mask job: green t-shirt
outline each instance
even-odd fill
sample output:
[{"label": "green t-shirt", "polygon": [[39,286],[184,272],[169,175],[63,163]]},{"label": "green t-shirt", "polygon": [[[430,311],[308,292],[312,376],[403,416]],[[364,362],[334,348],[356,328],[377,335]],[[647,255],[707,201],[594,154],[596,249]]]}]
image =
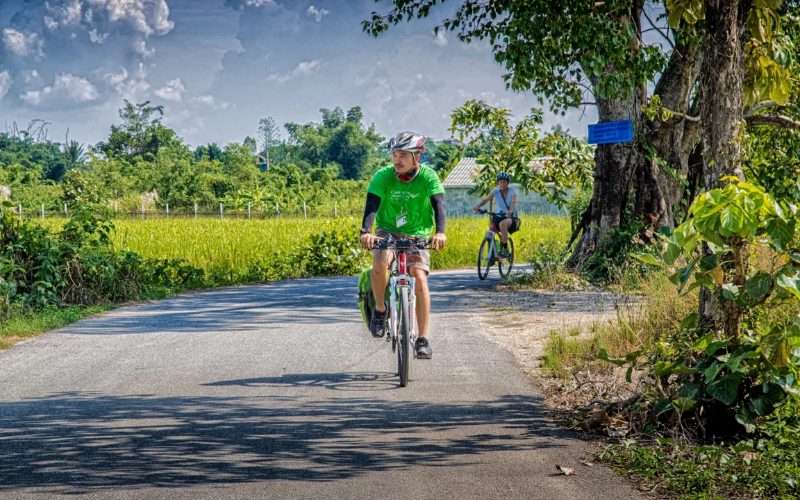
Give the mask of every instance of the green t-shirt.
[{"label": "green t-shirt", "polygon": [[430,237],[435,229],[435,220],[430,198],[434,194],[444,193],[444,189],[435,171],[424,165],[420,165],[420,170],[416,177],[409,183],[404,183],[396,178],[393,165],[389,165],[376,172],[368,187],[368,192],[380,196],[381,202],[376,217],[376,227],[395,233],[420,237]]}]

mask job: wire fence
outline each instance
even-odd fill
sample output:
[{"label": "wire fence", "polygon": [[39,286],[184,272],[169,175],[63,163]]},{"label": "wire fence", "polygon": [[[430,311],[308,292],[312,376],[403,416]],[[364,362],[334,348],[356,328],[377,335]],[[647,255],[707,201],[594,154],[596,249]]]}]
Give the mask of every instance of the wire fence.
[{"label": "wire fence", "polygon": [[[277,203],[274,208],[266,209],[262,207],[257,209],[249,205],[242,207],[229,207],[221,203],[214,207],[196,205],[192,207],[182,207],[174,208],[166,204],[162,207],[156,207],[143,205],[136,209],[119,209],[112,204],[109,208],[113,218],[139,219],[184,218],[253,219],[265,219],[279,217],[308,218],[332,218],[356,216],[363,215],[363,208],[356,208],[350,205],[340,207],[337,203],[330,207],[307,206],[304,202],[300,207],[283,208]],[[64,204],[58,209],[41,203],[39,209],[32,209],[18,204],[13,211],[20,217],[26,219],[68,218],[72,216],[76,207]]]},{"label": "wire fence", "polygon": [[[214,207],[200,206],[172,208],[167,203],[163,208],[143,205],[137,209],[118,209],[113,205],[109,206],[113,218],[128,219],[201,218],[234,219],[267,219],[279,217],[296,218],[319,218],[362,217],[363,207],[351,205],[341,206],[335,204],[331,207],[306,206],[305,202],[302,206],[283,208],[277,203],[274,208],[266,209],[262,208],[256,209],[249,205],[245,207],[227,207],[221,203]],[[59,210],[41,203],[38,210],[17,205],[13,211],[23,219],[69,218],[73,215],[75,208],[64,203]],[[519,211],[519,215],[565,215],[567,210],[553,206],[545,206]],[[476,215],[469,207],[447,207],[447,217],[467,217]]]}]

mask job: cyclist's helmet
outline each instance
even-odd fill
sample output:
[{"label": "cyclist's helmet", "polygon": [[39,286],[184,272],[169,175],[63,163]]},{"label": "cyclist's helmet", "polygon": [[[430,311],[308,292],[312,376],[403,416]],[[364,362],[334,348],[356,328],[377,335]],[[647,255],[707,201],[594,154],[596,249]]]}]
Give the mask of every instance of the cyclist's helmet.
[{"label": "cyclist's helmet", "polygon": [[388,146],[391,151],[399,150],[417,153],[425,152],[425,137],[409,131],[399,133],[389,141]]},{"label": "cyclist's helmet", "polygon": [[511,179],[509,174],[505,172],[499,172],[496,176],[496,181],[500,181],[502,180],[509,181],[510,183],[510,179]]}]

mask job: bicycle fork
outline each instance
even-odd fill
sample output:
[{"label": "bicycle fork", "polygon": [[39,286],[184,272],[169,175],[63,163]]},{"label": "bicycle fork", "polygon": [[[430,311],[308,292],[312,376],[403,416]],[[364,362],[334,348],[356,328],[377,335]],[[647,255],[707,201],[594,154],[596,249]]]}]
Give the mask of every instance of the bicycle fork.
[{"label": "bicycle fork", "polygon": [[[390,307],[389,326],[390,334],[387,338],[387,341],[392,341],[395,346],[398,339],[400,326],[399,322],[400,315],[398,290],[404,288],[408,288],[409,304],[408,318],[410,323],[409,326],[409,335],[413,347],[417,336],[416,301],[415,290],[415,278],[408,276],[403,277],[399,276],[392,276],[390,279]],[[416,358],[416,351],[414,355]]]}]

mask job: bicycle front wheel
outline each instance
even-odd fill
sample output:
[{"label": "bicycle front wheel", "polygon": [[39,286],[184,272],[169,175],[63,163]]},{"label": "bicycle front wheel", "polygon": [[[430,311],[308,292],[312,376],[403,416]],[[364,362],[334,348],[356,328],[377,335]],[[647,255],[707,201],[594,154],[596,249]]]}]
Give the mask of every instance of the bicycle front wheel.
[{"label": "bicycle front wheel", "polygon": [[501,277],[506,278],[510,275],[511,270],[513,266],[514,258],[514,245],[513,241],[510,236],[508,239],[508,246],[509,256],[505,259],[501,259],[498,263],[499,270]]},{"label": "bicycle front wheel", "polygon": [[406,387],[408,383],[410,370],[410,363],[412,354],[411,341],[411,326],[414,319],[410,317],[410,312],[409,289],[404,287],[400,291],[400,307],[398,340],[399,344],[397,351],[398,361],[398,372],[400,379],[400,387]]},{"label": "bicycle front wheel", "polygon": [[492,264],[493,257],[492,255],[493,241],[488,238],[484,238],[479,248],[478,258],[477,263],[478,275],[481,280],[484,280],[488,275],[489,270]]}]

